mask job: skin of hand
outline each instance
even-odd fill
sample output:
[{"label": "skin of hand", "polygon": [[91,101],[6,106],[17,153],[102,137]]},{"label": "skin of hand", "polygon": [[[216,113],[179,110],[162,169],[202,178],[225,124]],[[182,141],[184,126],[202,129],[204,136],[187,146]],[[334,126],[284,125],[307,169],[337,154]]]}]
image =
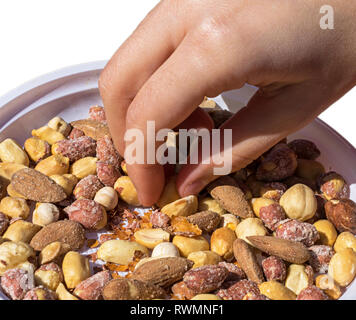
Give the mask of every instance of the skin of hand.
[{"label": "skin of hand", "polygon": [[[162,128],[175,128],[185,120],[189,127],[210,127],[209,121],[196,108],[205,96],[214,97],[224,91],[239,88],[246,83],[260,87],[247,106],[222,125],[221,129],[232,129],[232,140],[233,170],[237,170],[247,165],[283,138],[306,125],[356,84],[356,1],[336,0],[332,2],[335,18],[335,29],[322,30],[320,26],[320,10],[325,1],[295,0],[167,0],[161,2],[151,11],[134,32],[117,51],[102,72],[99,82],[99,88],[107,115],[108,123],[114,142],[120,153],[124,155],[125,145],[124,138],[125,130],[132,128],[140,129],[145,133],[147,120],[154,120],[157,131]],[[164,186],[164,171],[160,164],[144,165],[133,164],[128,166],[128,172],[135,185],[142,205],[151,205],[157,201]],[[177,187],[181,196],[197,193],[218,176],[213,175],[212,165],[187,165],[181,169],[177,178]]]}]

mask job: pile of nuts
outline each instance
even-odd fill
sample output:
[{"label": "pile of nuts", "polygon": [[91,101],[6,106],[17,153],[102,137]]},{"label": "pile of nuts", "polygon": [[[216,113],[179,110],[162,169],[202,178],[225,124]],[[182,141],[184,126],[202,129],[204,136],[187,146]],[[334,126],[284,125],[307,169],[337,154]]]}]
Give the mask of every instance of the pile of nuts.
[{"label": "pile of nuts", "polygon": [[[349,186],[343,177],[335,172],[326,172],[322,164],[316,160],[320,152],[313,142],[301,139],[280,142],[245,168],[216,180],[197,196],[193,195],[181,198],[176,190],[175,171],[167,171],[166,186],[157,204],[142,214],[131,209],[140,205],[135,187],[127,174],[125,162],[115,149],[107,126],[104,109],[94,105],[89,112],[89,118],[68,123],[58,117],[53,118],[47,125],[32,131],[32,136],[25,141],[23,148],[11,138],[0,142],[0,284],[3,292],[11,299],[18,300],[176,299],[181,300],[317,300],[338,299],[356,275],[356,205],[349,197]],[[229,116],[226,111],[216,109],[208,111],[217,126]],[[92,254],[83,253],[84,248],[92,248]],[[98,232],[95,239],[88,237],[94,232]]]}]

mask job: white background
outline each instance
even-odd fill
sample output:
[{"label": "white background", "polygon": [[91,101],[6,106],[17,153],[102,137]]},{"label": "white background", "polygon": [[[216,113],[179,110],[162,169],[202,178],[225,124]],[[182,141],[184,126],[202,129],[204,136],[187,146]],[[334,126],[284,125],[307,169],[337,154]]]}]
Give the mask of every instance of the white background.
[{"label": "white background", "polygon": [[[160,1],[156,0],[60,0],[0,0],[0,96],[21,84],[35,77],[66,66],[92,61],[109,59],[116,49],[130,34],[151,8]],[[327,110],[320,117],[347,139],[356,147],[356,111],[356,88],[355,88]]]}]

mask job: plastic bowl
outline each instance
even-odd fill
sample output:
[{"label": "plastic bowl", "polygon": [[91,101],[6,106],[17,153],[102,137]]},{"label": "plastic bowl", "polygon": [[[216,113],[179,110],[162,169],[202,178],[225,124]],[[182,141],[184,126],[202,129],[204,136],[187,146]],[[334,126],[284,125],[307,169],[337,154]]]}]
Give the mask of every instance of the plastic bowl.
[{"label": "plastic bowl", "polygon": [[[31,130],[46,124],[50,118],[58,115],[69,121],[87,117],[89,105],[101,104],[97,83],[101,71],[105,65],[106,61],[100,61],[70,67],[39,77],[17,88],[0,98],[0,141],[10,137],[16,139],[19,143],[23,144],[26,138],[30,136]],[[326,170],[334,170],[342,174],[351,186],[351,199],[356,201],[356,157],[356,149],[340,135],[318,118],[311,124],[294,134],[289,138],[302,138],[309,139],[315,142],[321,151],[320,161],[324,164]],[[255,90],[252,86],[245,86],[244,88],[227,92],[216,98],[218,104],[235,112],[245,105]],[[356,281],[354,281],[340,299],[356,299]],[[0,299],[8,299],[1,291]]]}]

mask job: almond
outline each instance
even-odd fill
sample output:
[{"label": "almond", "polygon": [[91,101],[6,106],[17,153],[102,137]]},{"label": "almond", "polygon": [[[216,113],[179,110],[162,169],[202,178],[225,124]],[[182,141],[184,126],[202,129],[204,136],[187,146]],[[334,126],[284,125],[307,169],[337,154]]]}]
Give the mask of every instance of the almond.
[{"label": "almond", "polygon": [[63,188],[56,183],[55,181],[43,174],[33,169],[25,168],[18,171],[12,176],[11,180],[11,184],[15,191],[20,193],[27,199],[39,202],[49,203],[54,202],[59,202],[67,198],[67,196]]},{"label": "almond", "polygon": [[133,279],[115,279],[108,282],[103,289],[102,293],[105,300],[149,300],[163,298],[167,295],[166,294],[163,289],[155,285],[141,281]]},{"label": "almond", "polygon": [[282,258],[284,260],[292,263],[301,264],[305,262],[310,259],[310,254],[306,246],[301,243],[269,236],[249,236],[248,239],[254,246],[262,251],[275,256]]},{"label": "almond", "polygon": [[187,259],[179,257],[165,257],[163,258],[155,259],[147,262],[143,264],[134,271],[132,275],[132,279],[144,281],[162,287],[166,287],[182,279],[185,272],[189,270],[192,266],[193,262]]},{"label": "almond", "polygon": [[84,120],[79,120],[71,122],[72,127],[73,127],[80,130],[84,132],[86,136],[88,136],[95,140],[97,140],[104,137],[104,136],[109,135],[110,137],[110,133],[107,125],[101,122],[89,119],[82,119]]},{"label": "almond", "polygon": [[259,284],[263,282],[264,278],[262,270],[259,264],[258,264],[256,256],[252,249],[248,243],[241,239],[236,239],[233,244],[233,250],[236,260],[242,269],[246,274],[249,280],[253,281]]},{"label": "almond", "polygon": [[234,214],[243,218],[252,217],[254,216],[252,209],[247,201],[243,192],[237,185],[233,185],[233,181],[232,181],[226,177],[222,177],[212,183],[208,186],[208,190],[213,198],[220,204],[222,208]]},{"label": "almond", "polygon": [[187,219],[190,223],[197,225],[202,231],[209,233],[216,229],[219,225],[221,220],[221,216],[217,213],[212,211],[202,211],[195,214],[189,216]]},{"label": "almond", "polygon": [[69,245],[71,250],[79,250],[84,245],[85,239],[85,233],[84,229],[78,222],[67,220],[63,220],[56,222],[52,223],[42,228],[32,239],[30,243],[31,247],[38,251],[42,250],[49,244],[53,242],[58,241]]}]

